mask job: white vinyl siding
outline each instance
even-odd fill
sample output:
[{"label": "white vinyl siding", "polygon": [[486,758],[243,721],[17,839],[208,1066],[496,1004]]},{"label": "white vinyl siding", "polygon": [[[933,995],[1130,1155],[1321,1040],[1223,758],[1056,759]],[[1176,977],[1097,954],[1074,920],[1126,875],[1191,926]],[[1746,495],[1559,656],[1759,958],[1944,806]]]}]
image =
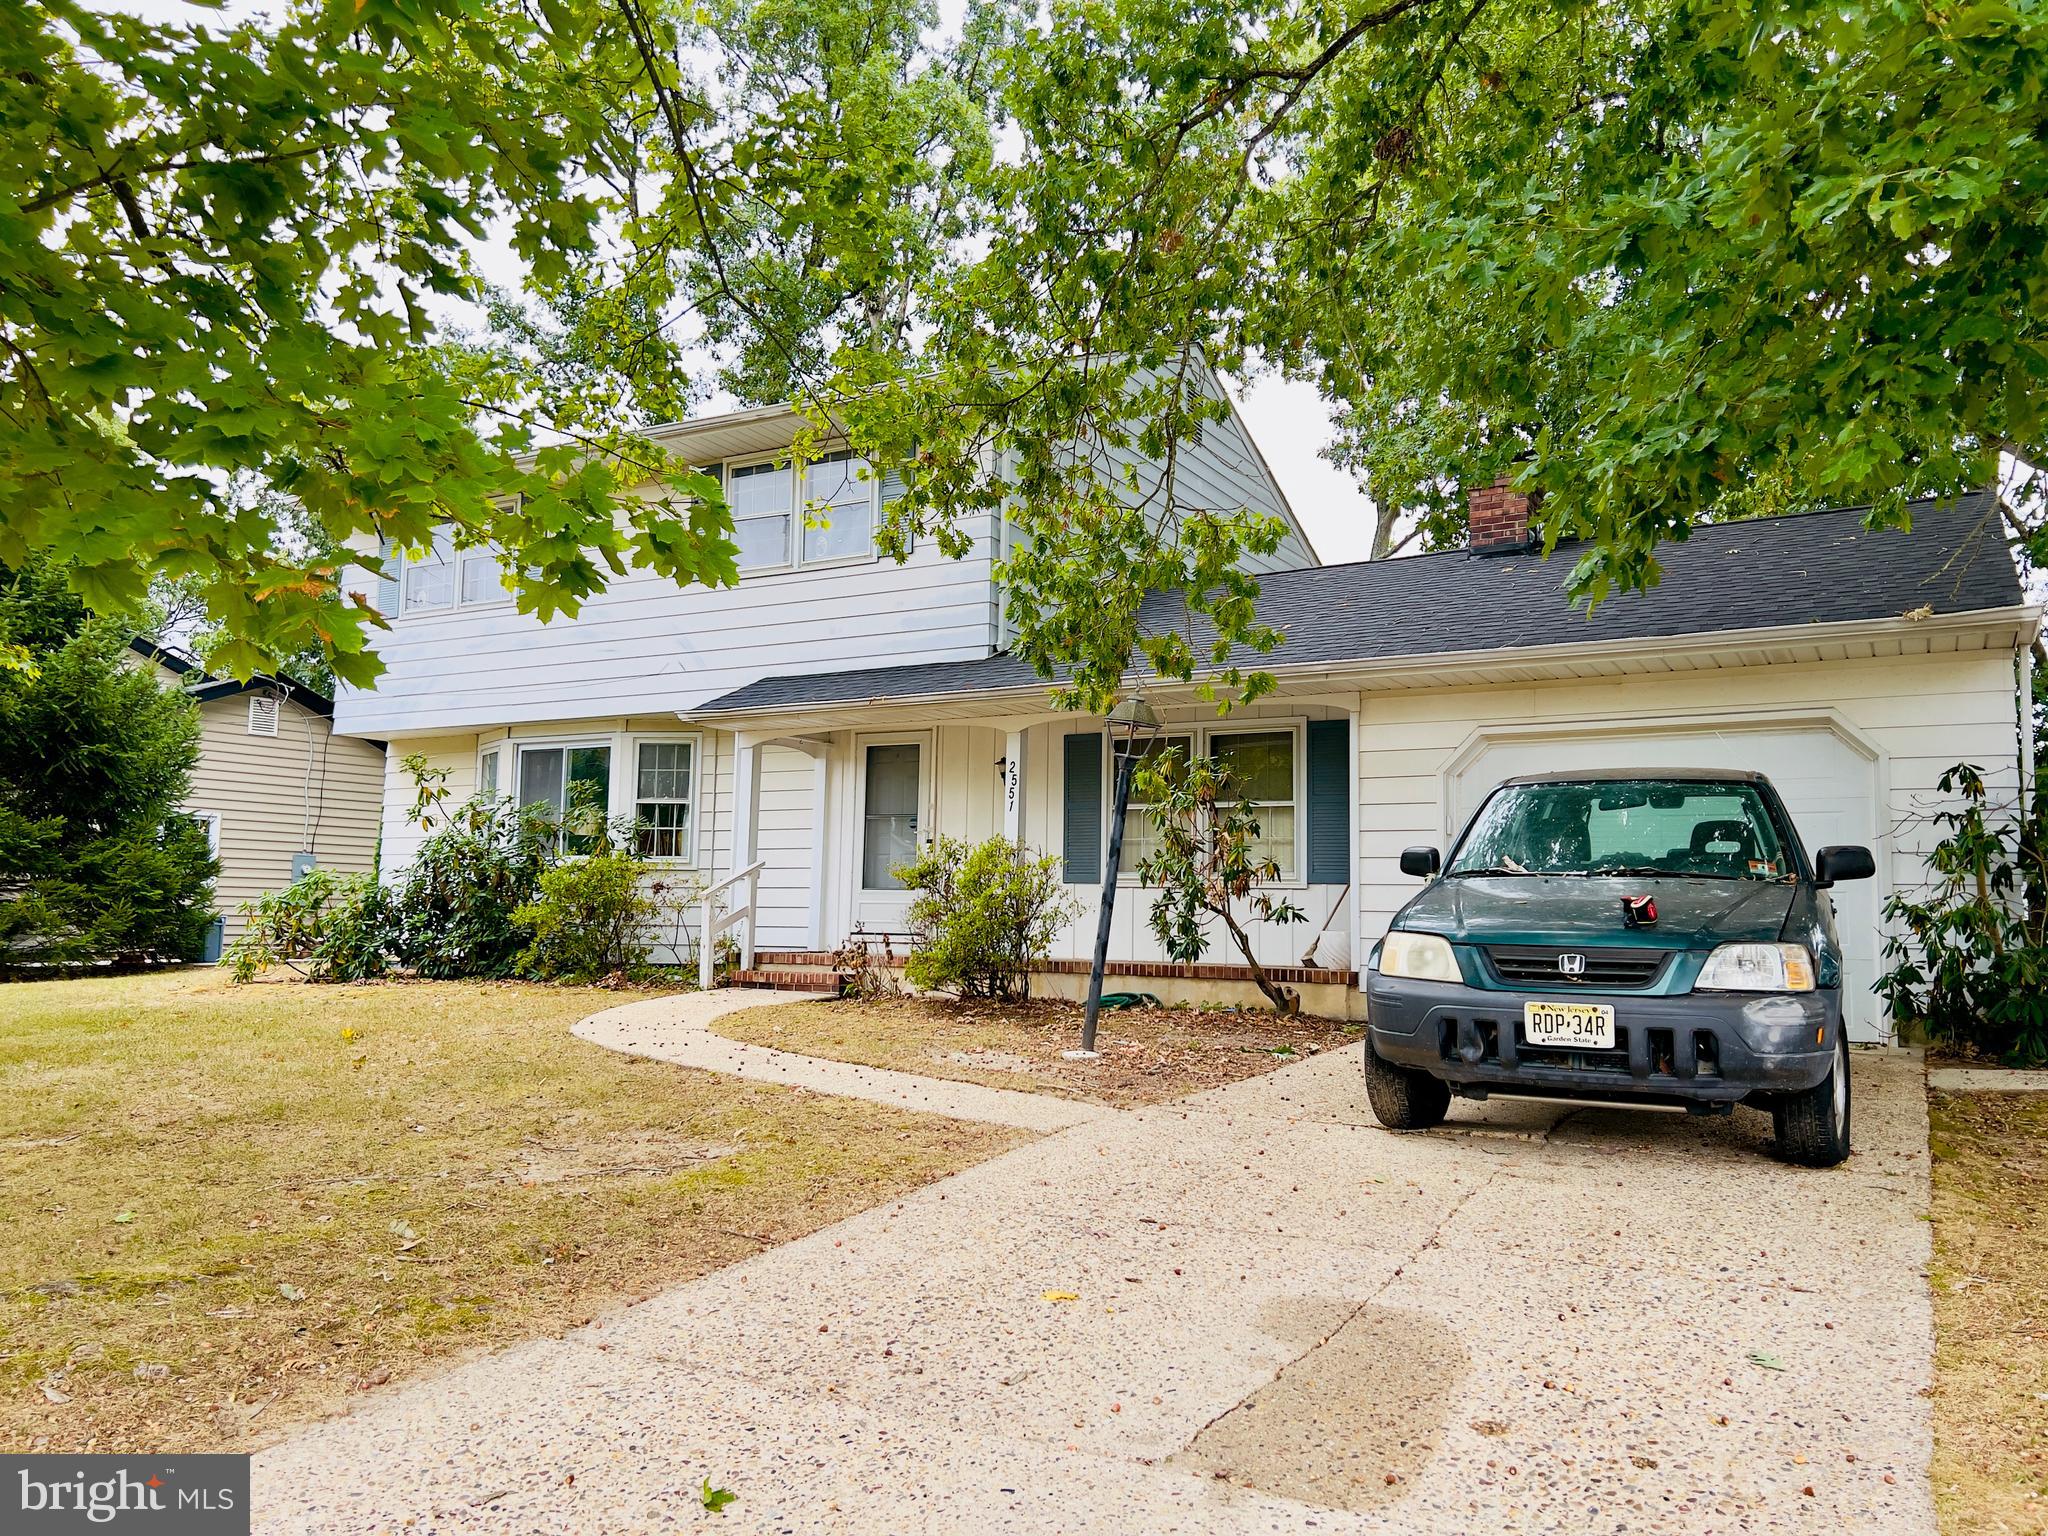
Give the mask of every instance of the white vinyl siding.
[{"label": "white vinyl siding", "polygon": [[887,558],[788,571],[729,587],[679,587],[661,578],[636,573],[587,599],[578,614],[545,623],[504,601],[473,612],[448,610],[406,618],[374,640],[387,669],[374,690],[340,689],[336,711],[341,730],[364,735],[433,736],[601,716],[678,712],[764,676],[987,657],[994,644],[990,598],[989,519],[979,517],[966,526],[975,543],[967,558],[951,560],[926,539],[902,565]]}]

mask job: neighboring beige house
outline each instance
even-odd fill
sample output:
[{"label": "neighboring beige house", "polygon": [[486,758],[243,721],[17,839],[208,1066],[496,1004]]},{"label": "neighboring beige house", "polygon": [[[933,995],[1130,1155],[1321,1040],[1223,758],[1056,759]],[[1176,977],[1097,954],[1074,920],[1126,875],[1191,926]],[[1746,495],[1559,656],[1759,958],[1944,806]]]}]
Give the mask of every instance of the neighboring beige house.
[{"label": "neighboring beige house", "polygon": [[200,753],[185,808],[205,823],[221,869],[215,883],[216,924],[204,957],[211,961],[242,932],[241,904],[285,885],[309,868],[322,867],[345,873],[370,872],[376,868],[385,772],[384,743],[333,734],[333,700],[289,679],[258,676],[246,682],[213,677],[187,659],[138,639],[133,648],[198,703],[201,721]]}]

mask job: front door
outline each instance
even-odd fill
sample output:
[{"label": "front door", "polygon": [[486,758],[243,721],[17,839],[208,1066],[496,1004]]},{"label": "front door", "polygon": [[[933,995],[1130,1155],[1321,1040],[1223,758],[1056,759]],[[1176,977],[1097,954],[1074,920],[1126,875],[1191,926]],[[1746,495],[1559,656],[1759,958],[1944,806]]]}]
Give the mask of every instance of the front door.
[{"label": "front door", "polygon": [[857,740],[859,783],[857,798],[859,857],[857,868],[856,918],[868,932],[900,932],[905,930],[911,893],[893,871],[914,859],[931,836],[929,735],[921,733],[894,737],[862,737]]}]

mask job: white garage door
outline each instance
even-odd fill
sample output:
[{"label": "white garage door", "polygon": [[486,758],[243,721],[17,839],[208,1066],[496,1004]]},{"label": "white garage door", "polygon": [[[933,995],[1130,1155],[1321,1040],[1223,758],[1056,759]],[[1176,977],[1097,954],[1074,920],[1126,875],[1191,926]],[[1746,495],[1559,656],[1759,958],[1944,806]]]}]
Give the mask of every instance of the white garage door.
[{"label": "white garage door", "polygon": [[[1495,785],[1508,777],[1583,769],[1721,768],[1760,771],[1770,779],[1785,802],[1809,855],[1828,844],[1853,843],[1876,846],[1877,804],[1874,764],[1847,741],[1823,728],[1679,730],[1606,733],[1592,729],[1503,738],[1484,747],[1447,785],[1453,837]],[[1885,1040],[1881,1004],[1871,989],[1879,972],[1878,903],[1875,881],[1843,883],[1832,891],[1845,958],[1843,998],[1853,1040]]]}]

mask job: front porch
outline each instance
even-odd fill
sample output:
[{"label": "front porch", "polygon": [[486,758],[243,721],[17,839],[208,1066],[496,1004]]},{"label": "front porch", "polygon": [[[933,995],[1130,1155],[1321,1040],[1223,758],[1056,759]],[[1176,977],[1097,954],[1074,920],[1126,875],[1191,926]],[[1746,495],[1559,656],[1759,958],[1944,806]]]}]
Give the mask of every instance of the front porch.
[{"label": "front porch", "polygon": [[[1000,714],[982,701],[978,719],[961,700],[950,714],[876,704],[773,722],[732,722],[731,861],[718,873],[744,876],[730,903],[751,908],[740,934],[753,940],[740,984],[829,989],[836,985],[831,952],[856,932],[900,960],[907,954],[909,892],[893,872],[941,834],[973,845],[998,835],[1060,861],[1061,882],[1075,907],[1032,981],[1036,996],[1079,997],[1086,986],[1097,925],[1117,752],[1097,719],[1047,711]],[[1224,717],[1195,700],[1162,704],[1162,743],[1190,752],[1237,754],[1256,764],[1265,844],[1283,872],[1277,886],[1307,919],[1293,924],[1247,922],[1261,966],[1303,992],[1303,1007],[1324,1016],[1351,1017],[1357,1009],[1352,825],[1356,695],[1346,699],[1272,698]],[[1148,924],[1153,895],[1132,874],[1151,831],[1140,806],[1132,806],[1111,930],[1110,989],[1149,992],[1170,1003],[1265,1006],[1247,968],[1220,929],[1200,964],[1170,962]]]}]

